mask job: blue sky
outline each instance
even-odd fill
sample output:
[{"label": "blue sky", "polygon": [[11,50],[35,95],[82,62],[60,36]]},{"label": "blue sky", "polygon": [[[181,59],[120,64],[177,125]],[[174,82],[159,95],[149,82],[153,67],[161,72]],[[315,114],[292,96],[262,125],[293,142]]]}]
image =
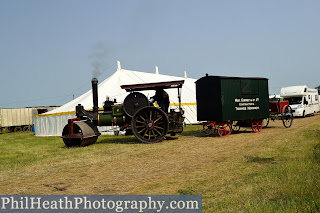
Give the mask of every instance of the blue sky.
[{"label": "blue sky", "polygon": [[320,1],[282,0],[259,1],[253,0],[198,1],[166,0],[159,1],[145,0],[67,0],[0,0],[0,49],[1,91],[0,108],[4,108],[47,105],[60,105],[72,100],[73,95],[78,96],[90,89],[90,83],[94,70],[98,65],[100,74],[97,78],[101,81],[116,71],[116,60],[120,60],[122,68],[139,71],[154,73],[157,65],[161,74],[181,76],[186,69],[189,77],[198,79],[207,73],[214,75],[249,77],[269,77],[269,90],[271,94],[280,93],[280,87],[305,84],[310,87],[320,86]]}]

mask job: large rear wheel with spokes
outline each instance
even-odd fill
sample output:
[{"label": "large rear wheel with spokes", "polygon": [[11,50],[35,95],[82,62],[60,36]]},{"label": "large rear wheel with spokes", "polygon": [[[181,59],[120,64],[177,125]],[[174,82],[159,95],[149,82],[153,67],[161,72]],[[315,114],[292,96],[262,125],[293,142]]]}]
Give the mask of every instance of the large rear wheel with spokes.
[{"label": "large rear wheel with spokes", "polygon": [[168,127],[169,125],[168,118],[165,112],[159,108],[157,108],[152,106],[148,106],[140,109],[136,112],[132,118],[131,124],[131,128],[133,133],[137,139],[144,143],[157,143],[163,140],[166,135],[168,132]]},{"label": "large rear wheel with spokes", "polygon": [[292,124],[293,120],[293,115],[292,108],[288,105],[287,105],[283,107],[282,114],[282,118],[283,124],[286,128],[290,128]]}]

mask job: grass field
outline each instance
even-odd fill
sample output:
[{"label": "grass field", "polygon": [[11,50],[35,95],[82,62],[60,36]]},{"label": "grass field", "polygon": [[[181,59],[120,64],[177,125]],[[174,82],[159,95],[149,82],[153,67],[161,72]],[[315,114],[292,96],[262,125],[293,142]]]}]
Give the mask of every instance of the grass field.
[{"label": "grass field", "polygon": [[203,212],[320,212],[320,114],[303,119],[295,119],[292,128],[286,129],[280,121],[272,122],[269,127],[256,134],[241,130],[239,134],[233,134],[227,138],[211,137],[206,137],[199,131],[197,126],[188,126],[182,135],[169,138],[161,143],[155,144],[141,144],[132,136],[101,136],[96,144],[81,148],[66,148],[59,137],[36,137],[31,133],[18,133],[0,134],[0,181],[0,194],[199,194],[203,195]]}]

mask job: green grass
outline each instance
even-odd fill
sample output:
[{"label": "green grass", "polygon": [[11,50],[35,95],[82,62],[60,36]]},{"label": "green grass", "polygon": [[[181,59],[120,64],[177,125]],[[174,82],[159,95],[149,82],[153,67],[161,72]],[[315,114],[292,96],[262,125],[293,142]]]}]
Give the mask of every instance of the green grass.
[{"label": "green grass", "polygon": [[21,167],[25,166],[49,157],[49,158],[53,156],[59,152],[62,145],[58,143],[58,137],[48,137],[44,138],[34,137],[32,132],[25,132],[23,133],[8,133],[0,135],[0,167],[1,171],[13,169],[17,169]]},{"label": "green grass", "polygon": [[[13,169],[17,169],[37,162],[57,160],[64,158],[74,158],[75,153],[80,157],[84,157],[97,151],[101,148],[97,145],[80,148],[66,148],[61,138],[59,137],[35,137],[33,132],[25,132],[21,133],[4,133],[0,134],[0,171],[3,171]],[[107,148],[114,149],[122,145],[139,144],[138,140],[133,136],[126,136],[122,135],[116,136],[109,135],[99,136],[98,144],[110,144]],[[200,134],[197,126],[188,126],[182,134],[186,136]],[[105,146],[103,152],[108,152]]]},{"label": "green grass", "polygon": [[[284,142],[272,143],[276,138],[270,138],[270,145],[264,149],[258,148],[247,153],[241,153],[239,160],[229,159],[221,159],[222,165],[227,167],[212,168],[212,171],[221,170],[217,175],[211,175],[208,171],[203,175],[199,175],[196,180],[192,179],[173,192],[173,194],[203,194],[203,212],[320,212],[320,123],[305,131],[299,132],[295,135],[283,136]],[[88,166],[88,165],[98,163],[89,159],[95,158],[105,159],[101,156],[112,156],[121,153],[124,148],[127,149],[125,155],[130,155],[134,158],[143,159],[148,151],[163,148],[166,144],[149,145],[141,144],[132,136],[100,136],[97,144],[82,148],[66,148],[60,137],[36,137],[31,133],[24,133],[16,133],[0,134],[0,166],[1,172],[16,172],[22,169],[35,164],[51,165],[58,161],[66,164],[70,161]],[[172,179],[159,183],[155,182],[140,190],[139,194],[162,188],[174,187],[180,180]],[[187,126],[181,137],[201,137],[198,126]],[[173,147],[181,145],[173,140],[165,143]],[[221,143],[226,142],[225,138],[221,139]]]},{"label": "green grass", "polygon": [[[236,175],[224,185],[221,186],[212,185],[203,183],[208,187],[203,191],[203,185],[198,183],[190,186],[187,189],[179,190],[179,194],[204,194],[204,198],[205,204],[203,208],[205,212],[320,212],[320,130],[319,125],[317,127],[304,133],[295,136],[287,143],[283,143],[279,146],[274,148],[268,152],[261,152],[260,155],[265,156],[271,156],[273,157],[248,156],[244,156],[244,163],[233,171]],[[220,186],[224,191],[220,197],[216,196]],[[212,179],[205,179],[207,182],[212,183]]]},{"label": "green grass", "polygon": [[[24,132],[22,133],[8,133],[0,135],[0,171],[4,171],[13,169],[16,170],[20,168],[25,166],[30,165],[41,162],[47,162],[64,159],[79,157],[79,158],[84,157],[91,154],[99,149],[99,146],[90,146],[82,148],[67,148],[60,137],[35,137],[33,132]],[[109,146],[114,147],[118,144],[124,144],[137,143],[133,136],[102,136],[98,139],[100,144],[112,144]]]}]

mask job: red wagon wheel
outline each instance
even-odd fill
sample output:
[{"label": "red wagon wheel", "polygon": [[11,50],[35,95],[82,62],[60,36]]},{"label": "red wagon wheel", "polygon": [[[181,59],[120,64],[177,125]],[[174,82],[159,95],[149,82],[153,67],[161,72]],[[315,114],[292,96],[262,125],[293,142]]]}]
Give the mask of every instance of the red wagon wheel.
[{"label": "red wagon wheel", "polygon": [[258,133],[261,132],[263,124],[262,126],[262,120],[253,120],[252,123],[252,129],[254,133]]},{"label": "red wagon wheel", "polygon": [[223,126],[219,126],[218,130],[218,134],[222,137],[226,137],[230,135],[232,130],[232,128],[230,124],[227,124]]}]

